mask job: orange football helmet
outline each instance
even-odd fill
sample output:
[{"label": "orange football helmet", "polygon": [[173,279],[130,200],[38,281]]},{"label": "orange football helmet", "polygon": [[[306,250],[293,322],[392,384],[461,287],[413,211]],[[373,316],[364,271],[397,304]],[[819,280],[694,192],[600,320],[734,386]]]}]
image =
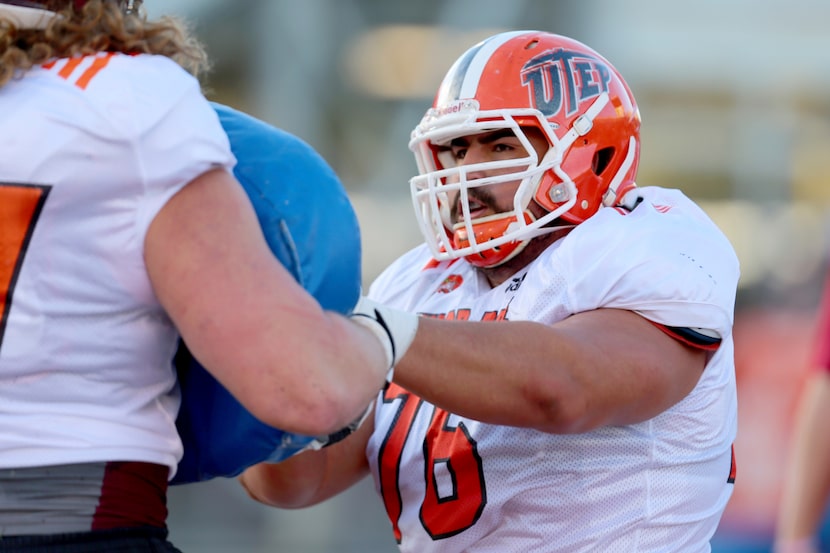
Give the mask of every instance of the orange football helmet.
[{"label": "orange football helmet", "polygon": [[[571,226],[583,222],[601,207],[621,205],[627,193],[634,188],[640,149],[640,116],[633,94],[619,73],[605,58],[584,44],[566,37],[539,31],[513,31],[495,35],[470,48],[452,66],[439,87],[433,104],[411,135],[409,146],[415,156],[419,174],[410,180],[412,198],[419,225],[435,257],[440,260],[464,257],[475,266],[494,267],[516,255],[532,238],[562,227],[551,222],[558,219]],[[527,157],[469,165],[453,164],[440,155],[454,138],[509,128],[527,149]],[[511,211],[476,219],[469,218],[468,190],[510,181],[519,182]],[[540,160],[522,129],[533,126],[543,132],[551,146]],[[459,202],[463,220],[454,225],[450,219],[452,202]],[[532,200],[547,212],[537,219],[527,208]],[[514,167],[516,172],[494,176],[490,170]]]}]

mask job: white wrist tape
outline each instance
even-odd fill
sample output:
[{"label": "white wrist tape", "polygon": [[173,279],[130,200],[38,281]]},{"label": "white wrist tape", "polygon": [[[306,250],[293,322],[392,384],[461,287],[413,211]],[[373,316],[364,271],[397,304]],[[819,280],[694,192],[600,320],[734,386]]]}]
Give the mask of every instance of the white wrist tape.
[{"label": "white wrist tape", "polygon": [[384,347],[390,369],[387,375],[387,382],[391,382],[395,365],[404,355],[414,339],[418,327],[419,317],[415,314],[388,307],[361,296],[350,315],[351,319],[372,331]]}]

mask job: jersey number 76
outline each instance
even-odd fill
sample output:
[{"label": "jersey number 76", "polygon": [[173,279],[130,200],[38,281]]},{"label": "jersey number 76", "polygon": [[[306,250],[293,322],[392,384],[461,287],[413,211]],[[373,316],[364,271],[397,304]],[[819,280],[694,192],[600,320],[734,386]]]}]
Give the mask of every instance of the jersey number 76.
[{"label": "jersey number 76", "polygon": [[[477,445],[468,432],[463,422],[454,425],[450,423],[450,413],[435,407],[423,444],[425,493],[419,513],[422,526],[434,540],[444,539],[460,533],[474,525],[479,518],[486,504],[486,488],[482,462],[477,450]],[[397,541],[401,544],[402,536],[399,523],[402,512],[402,501],[399,489],[400,467],[404,445],[408,438],[417,413],[423,406],[423,401],[392,382],[384,393],[383,402],[388,403],[400,401],[398,413],[383,442],[378,459],[381,494]],[[439,480],[450,482],[442,486]]]}]

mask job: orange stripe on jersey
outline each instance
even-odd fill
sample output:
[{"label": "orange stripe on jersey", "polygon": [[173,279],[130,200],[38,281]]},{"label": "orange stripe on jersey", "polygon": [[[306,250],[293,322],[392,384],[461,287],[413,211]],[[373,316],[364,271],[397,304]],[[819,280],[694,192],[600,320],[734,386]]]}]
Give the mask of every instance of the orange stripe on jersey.
[{"label": "orange stripe on jersey", "polygon": [[439,261],[433,258],[421,269],[426,270],[436,268],[442,266],[448,267],[458,261],[458,259],[454,259],[446,261]]},{"label": "orange stripe on jersey", "polygon": [[57,74],[64,79],[69,79],[72,73],[83,61],[83,57],[70,58]]},{"label": "orange stripe on jersey", "polygon": [[105,56],[96,58],[92,64],[81,76],[76,82],[75,84],[82,89],[85,89],[93,77],[96,75],[107,65],[114,54],[113,52],[108,52]]},{"label": "orange stripe on jersey", "polygon": [[[74,82],[74,84],[84,91],[91,81],[101,70],[107,66],[109,62],[115,54],[114,52],[106,52],[93,57],[92,62]],[[68,81],[89,56],[82,56],[68,59],[58,71],[58,76]],[[43,69],[50,70],[59,67],[57,62],[65,60],[54,60],[42,65]]]}]

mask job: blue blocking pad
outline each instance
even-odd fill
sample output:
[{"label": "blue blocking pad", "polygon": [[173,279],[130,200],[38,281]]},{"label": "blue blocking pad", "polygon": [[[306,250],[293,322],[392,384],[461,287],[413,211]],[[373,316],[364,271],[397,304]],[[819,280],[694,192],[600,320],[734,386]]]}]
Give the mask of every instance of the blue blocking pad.
[{"label": "blue blocking pad", "polygon": [[[361,279],[361,243],[357,217],[340,180],[322,157],[301,139],[241,112],[219,104],[213,105],[230,140],[231,148],[238,161],[233,173],[243,186],[253,205],[267,242],[273,253],[298,282],[326,309],[348,314],[359,298]],[[184,343],[180,343],[174,362],[178,373],[182,395],[182,404],[176,423],[184,444],[184,454],[171,484],[182,484],[238,475],[247,467],[262,461],[280,461],[303,449],[314,438],[283,431],[261,423],[194,359]],[[295,347],[309,347],[298,343]]]}]

